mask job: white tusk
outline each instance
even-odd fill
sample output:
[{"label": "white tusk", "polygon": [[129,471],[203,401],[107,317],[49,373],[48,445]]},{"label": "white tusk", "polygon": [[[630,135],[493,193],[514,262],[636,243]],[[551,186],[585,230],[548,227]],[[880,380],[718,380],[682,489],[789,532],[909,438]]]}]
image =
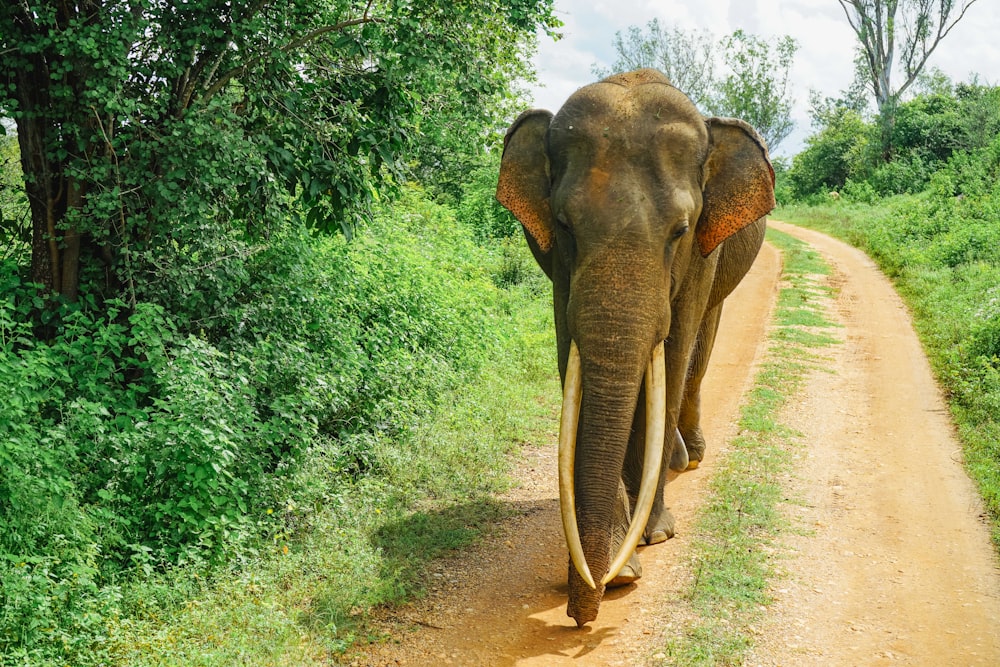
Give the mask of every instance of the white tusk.
[{"label": "white tusk", "polygon": [[574,475],[577,431],[581,400],[581,390],[582,386],[579,351],[575,341],[571,341],[569,356],[563,390],[563,400],[561,418],[558,456],[560,511],[567,544],[573,564],[582,578],[592,589],[597,589],[591,574],[582,548],[576,514]]},{"label": "white tusk", "polygon": [[642,478],[635,509],[628,531],[619,551],[601,583],[606,584],[616,577],[632,555],[639,542],[650,514],[658,482],[662,460],[666,415],[665,369],[664,362],[664,346],[662,342],[653,349],[652,357],[645,374],[646,420],[645,449]]}]

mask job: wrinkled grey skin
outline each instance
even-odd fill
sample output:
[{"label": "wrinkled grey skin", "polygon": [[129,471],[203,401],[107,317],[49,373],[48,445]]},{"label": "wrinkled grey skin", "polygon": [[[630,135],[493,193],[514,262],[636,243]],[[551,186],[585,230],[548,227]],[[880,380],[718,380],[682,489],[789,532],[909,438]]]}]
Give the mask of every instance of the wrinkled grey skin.
[{"label": "wrinkled grey skin", "polygon": [[[524,225],[526,239],[538,263],[553,282],[553,299],[560,372],[564,380],[571,339],[580,347],[583,392],[575,466],[576,507],[583,548],[594,579],[599,582],[624,535],[636,498],[642,466],[645,415],[642,381],[654,345],[666,340],[667,416],[665,455],[673,468],[683,470],[704,456],[705,444],[700,427],[700,387],[717,331],[722,302],[749,269],[763,241],[766,213],[773,209],[773,174],[764,143],[743,121],[704,118],[687,98],[655,70],[642,70],[606,79],[575,92],[556,115],[538,109],[523,113],[507,132],[497,197]],[[591,590],[570,564],[568,613],[580,626],[596,617],[604,586]],[[663,499],[667,465],[663,466],[644,537],[649,545],[673,537],[674,523]],[[641,576],[635,554],[613,585],[627,583]]]}]

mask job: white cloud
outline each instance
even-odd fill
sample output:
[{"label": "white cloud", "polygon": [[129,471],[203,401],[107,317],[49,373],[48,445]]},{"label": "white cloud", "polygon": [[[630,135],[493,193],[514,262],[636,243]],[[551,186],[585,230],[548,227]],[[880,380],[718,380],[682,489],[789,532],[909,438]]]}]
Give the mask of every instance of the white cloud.
[{"label": "white cloud", "polygon": [[760,34],[767,31],[761,29],[759,2],[758,0],[730,0],[729,6],[728,21],[731,26],[737,26],[752,34]]},{"label": "white cloud", "polygon": [[[709,31],[720,37],[738,28],[766,37],[789,34],[800,43],[791,75],[795,106],[792,115],[797,124],[796,131],[780,146],[778,154],[790,155],[801,149],[804,138],[809,134],[808,103],[809,90],[816,90],[825,96],[836,96],[852,82],[855,37],[839,4],[831,0],[603,0],[587,4],[568,0],[556,0],[558,16],[565,22],[565,38],[557,43],[543,36],[535,61],[542,86],[533,90],[533,105],[556,111],[573,91],[593,81],[592,67],[596,62],[607,67],[615,58],[613,43],[615,33],[634,25],[642,27],[655,17],[668,26]],[[942,43],[931,58],[930,65],[939,67],[955,81],[966,81],[972,73],[979,73],[983,82],[1000,84],[1000,39],[1000,13],[988,11],[989,0],[980,0]]]}]

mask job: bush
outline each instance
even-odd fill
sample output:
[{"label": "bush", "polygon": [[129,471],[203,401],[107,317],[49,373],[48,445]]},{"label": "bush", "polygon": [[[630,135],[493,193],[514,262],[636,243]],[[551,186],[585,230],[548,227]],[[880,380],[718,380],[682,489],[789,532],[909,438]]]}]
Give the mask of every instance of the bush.
[{"label": "bush", "polygon": [[879,194],[869,181],[855,181],[848,179],[845,183],[840,193],[844,197],[853,202],[868,204],[874,204],[879,198]]},{"label": "bush", "polygon": [[4,288],[0,298],[0,376],[5,388],[4,400],[0,402],[0,592],[0,665],[100,664],[99,652],[95,650],[103,635],[103,618],[115,604],[116,590],[103,582],[100,571],[102,533],[115,531],[102,525],[102,513],[81,503],[87,484],[81,464],[81,450],[86,443],[77,441],[64,416],[89,407],[72,399],[78,377],[73,374],[83,362],[100,375],[102,364],[100,351],[80,345],[53,346],[36,342],[25,315],[34,307],[34,286],[21,283],[11,262],[0,265],[0,280]]},{"label": "bush", "polygon": [[499,169],[499,165],[492,165],[478,170],[471,175],[465,188],[463,197],[457,208],[457,219],[474,231],[475,238],[482,244],[492,240],[521,236],[521,226],[514,216],[496,201],[495,194]]},{"label": "bush", "polygon": [[788,177],[792,192],[798,200],[816,194],[824,194],[832,190],[839,191],[849,179],[863,178],[867,171],[871,129],[856,112],[846,109],[839,109],[829,120],[828,125],[806,140],[806,148],[794,157]]},{"label": "bush", "polygon": [[879,151],[880,119],[867,120],[841,102],[814,103],[814,121],[819,127],[818,131],[806,140],[806,148],[795,156],[788,178],[790,189],[782,203],[787,203],[789,194],[796,201],[806,201],[809,197],[832,190],[841,191],[851,182],[860,201],[870,201],[871,192],[857,189],[860,183],[867,182],[879,196],[921,192],[927,187],[932,176],[941,169],[975,170],[997,162],[988,158],[988,147],[995,143],[1000,132],[1000,88],[970,83],[954,86],[946,79],[937,82],[934,88],[898,105],[891,131],[891,160]]},{"label": "bush", "polygon": [[928,184],[931,169],[920,156],[898,157],[875,168],[867,180],[874,190],[881,196],[889,196],[897,194],[913,194],[922,191]]},{"label": "bush", "polygon": [[963,111],[960,100],[952,94],[930,93],[921,95],[898,106],[892,134],[894,150],[897,156],[909,160],[915,158],[927,163],[944,163],[950,158],[953,152],[963,146]]},{"label": "bush", "polygon": [[939,187],[940,195],[945,196],[951,195],[976,198],[988,197],[997,193],[998,181],[1000,177],[1000,135],[997,135],[991,143],[977,150],[957,153],[945,168],[934,175],[943,183],[947,183],[947,187]]},{"label": "bush", "polygon": [[[320,501],[396,465],[399,448],[430,413],[495,354],[500,342],[496,318],[509,310],[509,297],[493,283],[524,283],[528,253],[482,248],[449,209],[429,202],[419,191],[409,189],[391,209],[384,209],[350,242],[341,237],[314,238],[302,230],[280,233],[264,248],[239,258],[240,274],[255,289],[233,292],[205,331],[150,303],[104,302],[101,309],[87,293],[75,304],[53,305],[52,339],[40,343],[32,333],[29,313],[48,311],[11,262],[0,264],[0,378],[9,391],[0,408],[0,574],[4,589],[0,611],[0,664],[45,664],[65,657],[73,665],[100,664],[107,619],[120,612],[118,582],[145,578],[179,565],[204,574],[251,556],[279,534],[285,541],[304,526],[294,498]],[[303,489],[302,465],[322,459],[326,489]]]}]

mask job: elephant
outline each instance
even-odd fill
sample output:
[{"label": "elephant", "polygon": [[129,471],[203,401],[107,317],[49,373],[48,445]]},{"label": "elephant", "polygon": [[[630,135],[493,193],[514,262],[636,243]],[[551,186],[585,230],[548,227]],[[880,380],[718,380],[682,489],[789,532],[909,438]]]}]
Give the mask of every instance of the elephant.
[{"label": "elephant", "polygon": [[606,587],[634,582],[642,575],[636,546],[663,542],[674,535],[674,519],[663,502],[668,469],[681,470],[697,467],[706,449],[700,425],[700,387],[716,337],[723,301],[747,273],[763,242],[767,214],[774,208],[774,173],[764,140],[743,120],[706,117],[658,70],[646,69],[612,76],[575,91],[556,114],[538,108],[523,112],[510,127],[504,140],[496,197],[521,223],[528,246],[552,285],[558,364],[563,391],[559,446],[560,510],[569,553],[567,614],[581,627],[595,619]]}]

